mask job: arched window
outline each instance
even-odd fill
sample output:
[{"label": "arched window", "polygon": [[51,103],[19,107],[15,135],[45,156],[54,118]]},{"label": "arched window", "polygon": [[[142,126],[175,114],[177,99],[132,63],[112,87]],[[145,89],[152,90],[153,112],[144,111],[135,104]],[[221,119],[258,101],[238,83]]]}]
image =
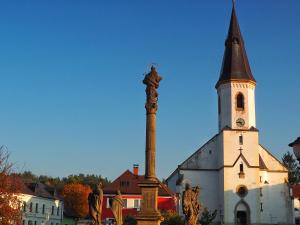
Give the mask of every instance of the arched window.
[{"label": "arched window", "polygon": [[237,109],[242,110],[244,110],[244,97],[242,93],[240,93],[237,95],[236,102]]}]

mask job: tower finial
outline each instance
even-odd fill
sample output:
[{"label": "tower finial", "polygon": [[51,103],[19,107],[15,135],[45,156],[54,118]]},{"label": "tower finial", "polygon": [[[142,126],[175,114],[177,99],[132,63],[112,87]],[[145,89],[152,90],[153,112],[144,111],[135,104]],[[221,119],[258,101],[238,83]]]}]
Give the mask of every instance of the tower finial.
[{"label": "tower finial", "polygon": [[235,8],[236,0],[232,0],[232,4],[233,8]]}]

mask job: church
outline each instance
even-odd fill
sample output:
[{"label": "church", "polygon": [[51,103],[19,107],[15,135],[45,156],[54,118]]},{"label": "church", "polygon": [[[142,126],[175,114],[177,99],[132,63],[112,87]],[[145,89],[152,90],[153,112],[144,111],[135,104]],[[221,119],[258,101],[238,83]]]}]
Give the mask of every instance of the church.
[{"label": "church", "polygon": [[[213,223],[226,225],[241,224],[293,224],[293,207],[290,188],[287,183],[288,171],[278,159],[272,155],[270,151],[261,145],[259,141],[259,131],[256,127],[255,102],[255,93],[256,81],[251,71],[236,14],[235,6],[233,5],[228,33],[225,43],[225,50],[220,75],[215,87],[217,91],[218,103],[218,122],[219,132],[179,165],[166,181],[169,188],[181,198],[187,184],[200,187],[200,201],[202,205],[210,210],[217,210],[218,214]],[[180,200],[178,210],[180,215],[183,215]]]}]

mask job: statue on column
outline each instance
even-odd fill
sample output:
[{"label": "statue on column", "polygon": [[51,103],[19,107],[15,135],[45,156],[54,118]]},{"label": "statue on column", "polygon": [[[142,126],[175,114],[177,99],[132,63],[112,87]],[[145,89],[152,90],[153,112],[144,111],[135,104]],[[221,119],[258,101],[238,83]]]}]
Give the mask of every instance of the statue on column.
[{"label": "statue on column", "polygon": [[112,201],[112,207],[111,207],[113,215],[115,219],[115,225],[121,225],[123,224],[122,211],[123,206],[124,202],[123,203],[122,196],[120,190],[118,190],[116,196],[115,195]]},{"label": "statue on column", "polygon": [[147,111],[147,113],[156,113],[157,109],[157,99],[158,95],[157,88],[159,87],[159,83],[162,79],[158,74],[154,66],[152,66],[151,69],[150,73],[148,73],[145,77],[143,81],[144,84],[147,85],[146,89],[147,101],[145,107]]},{"label": "statue on column", "polygon": [[89,207],[89,213],[92,219],[92,225],[101,225],[101,216],[102,212],[103,196],[102,183],[100,182],[93,191],[93,192],[90,193],[88,197]]},{"label": "statue on column", "polygon": [[191,188],[189,184],[186,184],[186,188],[183,194],[182,202],[183,202],[182,206],[183,212],[185,215],[185,225],[197,225],[198,223],[198,218],[201,206],[199,202],[199,194],[200,188],[197,186],[193,188]]}]

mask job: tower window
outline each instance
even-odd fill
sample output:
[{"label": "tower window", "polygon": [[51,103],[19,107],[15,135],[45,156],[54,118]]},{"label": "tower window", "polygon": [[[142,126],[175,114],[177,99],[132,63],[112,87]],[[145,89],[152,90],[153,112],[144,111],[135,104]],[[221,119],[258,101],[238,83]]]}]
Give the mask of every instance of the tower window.
[{"label": "tower window", "polygon": [[239,137],[239,144],[242,145],[243,145],[243,136],[241,134]]},{"label": "tower window", "polygon": [[260,203],[260,211],[263,212],[263,203]]},{"label": "tower window", "polygon": [[237,96],[236,101],[236,105],[238,110],[244,110],[244,97],[242,93],[239,93]]}]

